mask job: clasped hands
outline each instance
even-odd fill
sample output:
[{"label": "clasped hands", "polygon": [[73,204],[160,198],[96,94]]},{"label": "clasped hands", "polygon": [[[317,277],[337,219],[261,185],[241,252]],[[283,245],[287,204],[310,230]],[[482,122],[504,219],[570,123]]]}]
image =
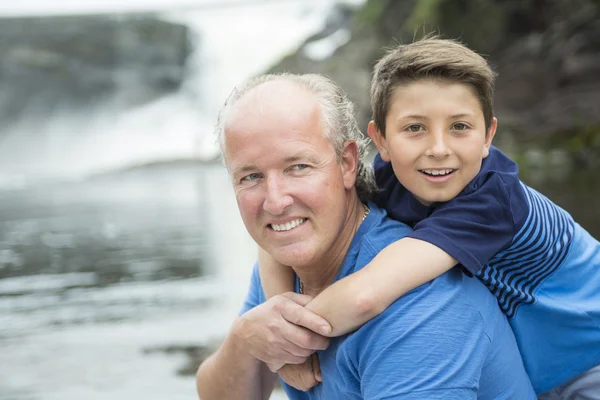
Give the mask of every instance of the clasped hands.
[{"label": "clasped hands", "polygon": [[272,297],[264,303],[250,310],[238,318],[235,333],[242,342],[250,355],[266,363],[270,370],[278,373],[285,382],[296,389],[304,391],[308,390],[322,381],[320,367],[316,351],[326,349],[329,344],[329,339],[326,335],[331,332],[331,327],[325,319],[313,313],[304,306],[312,300],[310,296],[289,292]]}]

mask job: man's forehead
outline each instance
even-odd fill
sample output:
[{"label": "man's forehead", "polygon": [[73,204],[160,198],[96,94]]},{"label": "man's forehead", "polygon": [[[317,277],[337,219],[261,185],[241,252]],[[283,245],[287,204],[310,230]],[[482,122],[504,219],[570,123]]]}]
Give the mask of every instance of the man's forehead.
[{"label": "man's forehead", "polygon": [[229,115],[228,122],[240,117],[245,117],[252,115],[262,117],[266,117],[287,112],[291,109],[302,109],[309,110],[317,107],[317,102],[315,96],[307,89],[294,82],[281,79],[263,83],[251,89],[240,98],[232,108]]}]

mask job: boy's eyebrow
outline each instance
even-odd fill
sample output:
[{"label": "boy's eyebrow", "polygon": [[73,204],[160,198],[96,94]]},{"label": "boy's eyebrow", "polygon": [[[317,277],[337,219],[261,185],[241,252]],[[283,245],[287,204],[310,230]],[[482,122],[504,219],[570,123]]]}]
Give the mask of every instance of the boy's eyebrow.
[{"label": "boy's eyebrow", "polygon": [[402,115],[397,118],[398,119],[412,119],[425,120],[429,119],[427,116],[415,114],[410,114],[408,115]]},{"label": "boy's eyebrow", "polygon": [[[397,118],[398,119],[412,119],[423,120],[427,120],[430,118],[424,115],[414,114],[410,114],[408,115],[402,115]],[[471,113],[458,113],[460,114],[455,114],[448,117],[450,119],[457,119],[467,117],[471,117],[475,114]]]},{"label": "boy's eyebrow", "polygon": [[475,115],[472,113],[460,113],[458,114],[457,114],[450,116],[450,119],[457,119],[467,117],[471,117]]}]

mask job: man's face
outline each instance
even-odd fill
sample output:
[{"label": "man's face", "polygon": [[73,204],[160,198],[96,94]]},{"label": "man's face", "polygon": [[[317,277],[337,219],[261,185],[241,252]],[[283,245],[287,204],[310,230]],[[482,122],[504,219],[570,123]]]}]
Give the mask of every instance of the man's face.
[{"label": "man's face", "polygon": [[295,84],[283,81],[263,83],[244,95],[229,113],[224,128],[224,154],[233,183],[239,209],[246,228],[255,242],[282,264],[299,267],[326,262],[330,253],[334,253],[343,231],[351,224],[345,224],[349,209],[348,195],[354,188],[357,158],[354,143],[347,145],[340,162],[337,161],[333,146],[323,135],[320,110],[317,101],[311,93]]},{"label": "man's face", "polygon": [[481,106],[474,92],[469,86],[458,83],[449,83],[430,80],[420,80],[415,82],[397,87],[392,95],[390,108],[386,118],[386,138],[382,136],[371,121],[369,128],[369,134],[379,149],[382,159],[391,162],[396,176],[402,185],[414,195],[423,205],[429,205],[434,202],[446,202],[457,196],[480,171],[482,160],[488,156],[492,139],[495,133],[497,122],[494,118],[487,135]]}]

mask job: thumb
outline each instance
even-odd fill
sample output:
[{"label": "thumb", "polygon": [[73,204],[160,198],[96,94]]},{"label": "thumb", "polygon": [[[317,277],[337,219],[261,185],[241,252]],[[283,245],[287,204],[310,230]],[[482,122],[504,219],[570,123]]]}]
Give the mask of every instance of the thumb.
[{"label": "thumb", "polygon": [[294,292],[285,292],[287,293],[282,293],[281,296],[285,297],[293,301],[299,305],[304,306],[306,306],[309,302],[313,300],[313,297],[308,295],[296,293]]},{"label": "thumb", "polygon": [[281,314],[285,320],[295,325],[304,327],[323,336],[327,336],[333,330],[327,320],[304,307],[296,303],[289,303],[281,309]]}]

